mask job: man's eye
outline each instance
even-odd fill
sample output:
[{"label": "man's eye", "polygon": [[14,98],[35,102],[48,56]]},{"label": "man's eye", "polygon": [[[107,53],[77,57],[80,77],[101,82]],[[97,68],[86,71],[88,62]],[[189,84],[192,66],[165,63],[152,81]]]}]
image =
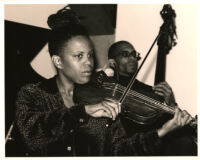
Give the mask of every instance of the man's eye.
[{"label": "man's eye", "polygon": [[128,57],[129,56],[129,52],[125,51],[124,51],[119,54],[123,57]]}]

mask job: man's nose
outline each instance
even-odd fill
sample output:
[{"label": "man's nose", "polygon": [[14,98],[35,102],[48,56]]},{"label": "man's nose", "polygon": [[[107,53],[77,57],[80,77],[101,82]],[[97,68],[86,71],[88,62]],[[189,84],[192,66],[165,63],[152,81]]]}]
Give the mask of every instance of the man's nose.
[{"label": "man's nose", "polygon": [[133,60],[137,60],[135,56],[133,55],[132,55],[128,57],[130,58],[128,59]]}]

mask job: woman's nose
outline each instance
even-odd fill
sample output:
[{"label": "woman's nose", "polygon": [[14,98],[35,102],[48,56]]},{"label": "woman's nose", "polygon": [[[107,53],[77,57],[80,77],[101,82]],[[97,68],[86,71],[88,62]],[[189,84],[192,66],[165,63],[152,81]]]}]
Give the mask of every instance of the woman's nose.
[{"label": "woman's nose", "polygon": [[92,63],[92,58],[88,57],[87,58],[86,56],[85,61],[84,63],[88,65],[91,65]]}]

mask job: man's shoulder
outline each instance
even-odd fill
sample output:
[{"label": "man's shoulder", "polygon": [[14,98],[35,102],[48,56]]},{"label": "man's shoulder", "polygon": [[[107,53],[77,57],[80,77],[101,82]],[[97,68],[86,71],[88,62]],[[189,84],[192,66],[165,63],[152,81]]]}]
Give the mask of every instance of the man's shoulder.
[{"label": "man's shoulder", "polygon": [[159,101],[163,101],[163,97],[156,94],[155,93],[152,88],[153,87],[149,85],[142,82],[138,80],[136,80],[136,81],[135,85],[136,83],[134,90],[136,90],[136,91],[145,95],[149,97]]},{"label": "man's shoulder", "polygon": [[[152,91],[152,86],[151,86],[136,79],[134,84],[136,89],[137,88],[138,88],[147,90]],[[134,86],[133,85],[133,87],[134,87]]]}]

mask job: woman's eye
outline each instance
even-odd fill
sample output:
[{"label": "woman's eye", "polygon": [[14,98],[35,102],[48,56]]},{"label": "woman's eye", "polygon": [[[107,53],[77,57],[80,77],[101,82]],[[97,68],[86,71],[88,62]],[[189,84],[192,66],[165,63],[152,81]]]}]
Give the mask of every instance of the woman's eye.
[{"label": "woman's eye", "polygon": [[94,52],[92,51],[88,53],[88,57],[90,58],[93,57]]},{"label": "woman's eye", "polygon": [[88,55],[89,59],[91,57],[93,57],[93,53],[89,53]]},{"label": "woman's eye", "polygon": [[80,59],[84,56],[82,54],[78,54],[78,55],[73,56],[77,58]]}]

